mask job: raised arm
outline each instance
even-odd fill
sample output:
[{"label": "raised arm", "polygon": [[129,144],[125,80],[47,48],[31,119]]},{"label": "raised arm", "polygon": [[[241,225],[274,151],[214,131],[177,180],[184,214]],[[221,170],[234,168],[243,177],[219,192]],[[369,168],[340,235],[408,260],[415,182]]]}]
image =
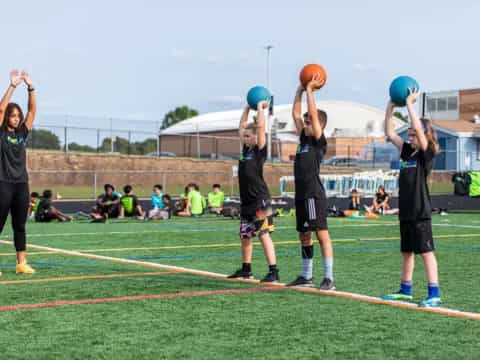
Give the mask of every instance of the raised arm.
[{"label": "raised arm", "polygon": [[3,124],[5,111],[16,87],[17,85],[21,83],[21,78],[19,74],[18,70],[12,70],[10,73],[10,84],[7,90],[4,95],[0,101],[0,126],[4,125]]},{"label": "raised arm", "polygon": [[264,101],[258,102],[257,113],[256,127],[257,133],[258,147],[259,149],[263,149],[265,147],[266,143],[266,133],[265,116],[264,111],[268,106],[268,102]]},{"label": "raised arm", "polygon": [[403,140],[395,131],[393,120],[393,111],[395,106],[393,102],[389,101],[387,105],[385,116],[385,134],[396,147],[400,150],[402,149],[403,145]]},{"label": "raised arm", "polygon": [[34,85],[27,72],[24,70],[21,75],[21,77],[27,86],[28,92],[28,110],[25,119],[25,125],[29,131],[32,129],[36,113],[37,108],[36,101],[36,97]]},{"label": "raised arm", "polygon": [[316,75],[308,84],[306,89],[307,93],[307,104],[309,116],[312,122],[312,127],[314,136],[317,140],[321,137],[323,133],[323,129],[321,125],[319,120],[318,113],[315,101],[313,94],[314,89],[317,89],[324,85],[325,80],[318,75]]},{"label": "raised arm", "polygon": [[421,121],[413,105],[416,101],[420,92],[409,89],[410,93],[406,101],[407,108],[411,121],[411,126],[415,131],[420,148],[424,151],[428,149],[428,141],[425,134]]},{"label": "raised arm", "polygon": [[244,109],[244,110],[241,117],[239,125],[239,135],[241,143],[243,144],[243,134],[247,126],[249,112],[250,110],[249,106],[247,105]]},{"label": "raised arm", "polygon": [[302,117],[302,95],[304,91],[304,89],[301,84],[299,86],[296,91],[296,92],[292,109],[292,117],[295,123],[297,135],[300,136],[304,126],[303,124]]}]

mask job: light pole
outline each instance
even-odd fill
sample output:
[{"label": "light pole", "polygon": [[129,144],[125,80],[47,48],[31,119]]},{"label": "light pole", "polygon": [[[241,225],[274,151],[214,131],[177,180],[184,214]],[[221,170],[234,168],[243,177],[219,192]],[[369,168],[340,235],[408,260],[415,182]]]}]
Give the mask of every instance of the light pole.
[{"label": "light pole", "polygon": [[267,52],[266,57],[266,85],[269,90],[270,88],[270,51],[275,47],[272,45],[266,45],[268,46],[264,46],[264,48],[266,51]]},{"label": "light pole", "polygon": [[[271,118],[270,113],[269,111],[267,118],[267,158],[270,162],[272,158],[271,141],[272,143],[272,133]],[[267,88],[271,91],[270,86],[270,51],[275,47],[272,45],[268,45],[263,47],[266,51],[266,84]]]},{"label": "light pole", "polygon": [[109,119],[110,123],[110,133],[111,147],[111,151],[109,152],[113,153],[114,151],[114,144],[113,127],[113,119],[111,118]]}]

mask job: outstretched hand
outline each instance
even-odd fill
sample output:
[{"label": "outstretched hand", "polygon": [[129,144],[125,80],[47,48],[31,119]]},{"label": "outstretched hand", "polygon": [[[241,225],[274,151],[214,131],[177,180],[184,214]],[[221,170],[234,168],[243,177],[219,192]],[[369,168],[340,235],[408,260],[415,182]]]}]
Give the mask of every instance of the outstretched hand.
[{"label": "outstretched hand", "polygon": [[418,89],[413,88],[409,88],[409,94],[406,100],[406,103],[412,105],[410,104],[414,104],[416,102],[419,95],[419,93]]},{"label": "outstretched hand", "polygon": [[269,104],[267,101],[260,101],[259,103],[258,101],[257,107],[257,111],[260,111],[265,109],[268,108]]},{"label": "outstretched hand", "polygon": [[15,87],[20,84],[22,79],[19,74],[19,71],[15,69],[10,72],[10,83]]},{"label": "outstretched hand", "polygon": [[21,78],[29,88],[31,88],[33,87],[33,83],[28,73],[24,70],[23,70],[21,74]]},{"label": "outstretched hand", "polygon": [[312,78],[312,79],[307,85],[307,90],[313,90],[320,89],[325,83],[325,79],[319,74],[315,74]]}]

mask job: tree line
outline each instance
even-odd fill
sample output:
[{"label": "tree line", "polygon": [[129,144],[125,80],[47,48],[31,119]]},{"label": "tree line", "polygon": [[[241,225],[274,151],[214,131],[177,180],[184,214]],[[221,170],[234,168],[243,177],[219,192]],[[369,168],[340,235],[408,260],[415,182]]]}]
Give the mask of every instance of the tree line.
[{"label": "tree line", "polygon": [[[124,154],[141,155],[155,152],[157,148],[157,140],[155,137],[145,139],[141,141],[130,141],[126,138],[116,136],[114,138],[113,151]],[[49,130],[43,129],[33,129],[31,132],[27,142],[27,146],[34,149],[55,150],[66,150],[58,135]],[[160,129],[164,129],[174,125],[179,122],[198,115],[198,111],[189,107],[184,105],[176,108],[165,115]],[[78,143],[73,141],[68,143],[68,150],[82,152],[110,152],[112,148],[111,138],[106,136],[97,147]]]}]

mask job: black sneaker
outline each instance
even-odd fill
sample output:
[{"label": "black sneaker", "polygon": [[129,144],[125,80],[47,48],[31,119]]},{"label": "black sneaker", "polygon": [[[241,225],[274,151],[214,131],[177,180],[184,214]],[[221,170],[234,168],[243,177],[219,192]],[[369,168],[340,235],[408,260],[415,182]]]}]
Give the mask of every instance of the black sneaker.
[{"label": "black sneaker", "polygon": [[320,285],[320,290],[332,290],[330,291],[336,290],[336,288],[334,284],[333,280],[332,280],[328,278],[324,278],[321,284]]},{"label": "black sneaker", "polygon": [[249,279],[253,278],[253,275],[251,271],[246,271],[242,269],[239,269],[232,274],[226,277],[231,279],[236,278],[240,278]]},{"label": "black sneaker", "polygon": [[313,287],[313,278],[309,279],[306,279],[306,278],[302,276],[298,276],[296,279],[291,282],[286,284],[286,286],[294,286],[309,287]]},{"label": "black sneaker", "polygon": [[266,275],[261,281],[262,282],[270,283],[277,282],[280,280],[279,277],[279,271],[277,270],[270,270]]}]

